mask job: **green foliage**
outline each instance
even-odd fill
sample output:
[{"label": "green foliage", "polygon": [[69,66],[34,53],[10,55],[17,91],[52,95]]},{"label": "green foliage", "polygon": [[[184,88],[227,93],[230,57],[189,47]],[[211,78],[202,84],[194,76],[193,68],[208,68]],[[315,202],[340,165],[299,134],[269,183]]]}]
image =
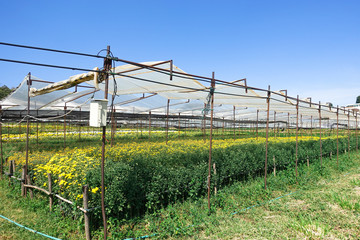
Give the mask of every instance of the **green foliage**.
[{"label": "green foliage", "polygon": [[358,97],[357,95],[356,103],[360,103],[360,94]]},{"label": "green foliage", "polygon": [[[187,199],[197,199],[207,193],[207,183],[209,151],[205,150],[180,154],[176,152],[165,154],[160,159],[158,155],[153,156],[142,154],[135,155],[133,159],[124,161],[114,158],[106,159],[105,173],[106,172],[105,186],[107,186],[106,195],[107,212],[109,217],[120,219],[130,219],[150,213],[174,203],[183,201]],[[216,167],[216,176],[212,168],[211,186],[216,186],[220,189],[235,182],[253,178],[264,174],[264,166],[265,148],[263,144],[252,143],[247,144],[234,145],[227,148],[214,149],[212,160]],[[295,141],[286,143],[269,143],[268,162],[268,173],[272,172],[275,164],[278,171],[284,169],[295,168]],[[319,141],[311,140],[309,141],[300,141],[298,148],[298,164],[305,164],[308,157],[310,163],[319,163]],[[331,152],[336,155],[336,139],[327,139],[322,142],[322,152],[324,157],[329,156]],[[88,172],[86,178],[90,186],[100,186],[100,168]],[[348,138],[339,138],[339,150],[342,154],[347,148]],[[100,193],[91,197],[91,206],[100,206]],[[289,184],[296,184],[295,172],[291,171]],[[95,222],[100,222],[100,208],[95,215]],[[356,143],[356,138],[352,137],[350,143],[353,147]],[[275,163],[273,159],[275,155]]]},{"label": "green foliage", "polygon": [[4,86],[0,87],[0,100],[1,100],[7,96],[12,92],[12,89],[9,89],[6,85],[2,85]]}]

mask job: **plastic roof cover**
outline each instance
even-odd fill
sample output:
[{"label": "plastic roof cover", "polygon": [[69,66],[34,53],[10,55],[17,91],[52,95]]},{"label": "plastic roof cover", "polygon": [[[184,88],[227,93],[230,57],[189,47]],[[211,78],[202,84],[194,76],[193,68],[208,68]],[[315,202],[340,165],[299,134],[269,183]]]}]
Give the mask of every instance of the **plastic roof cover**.
[{"label": "plastic roof cover", "polygon": [[[188,75],[173,74],[171,81],[169,71],[171,66],[169,61],[164,62],[158,61],[140,63],[150,67],[146,68],[133,65],[122,65],[111,70],[115,73],[109,77],[109,94],[116,95],[113,103],[116,111],[131,113],[147,113],[162,114],[166,113],[167,102],[170,98],[170,114],[176,114],[202,116],[204,112],[204,104],[208,101],[209,89],[197,79]],[[267,90],[253,90],[239,83],[233,84],[219,84],[215,86],[214,101],[214,113],[216,117],[221,118],[233,119],[235,105],[236,119],[256,119],[258,115],[260,119],[266,119],[267,101]],[[88,81],[83,85],[92,86],[86,88],[80,87],[63,90],[59,90],[46,94],[32,97],[30,101],[30,109],[34,110],[38,109],[55,110],[64,109],[65,105],[68,110],[75,109],[89,110],[90,99],[104,99],[105,82],[97,84],[93,81]],[[281,92],[272,92],[270,103],[270,118],[274,117],[274,112],[278,113],[275,120],[287,120],[287,113],[296,114],[296,100],[291,100]],[[27,109],[27,93],[28,89],[27,81],[30,76],[26,76],[14,92],[0,103],[3,109],[10,109],[23,110]],[[318,106],[302,101],[299,104],[299,114],[308,119],[312,116],[316,119],[319,115]],[[336,119],[335,108],[329,109],[322,106],[321,117],[326,118]],[[40,82],[38,78],[31,76],[33,88],[39,89],[49,85],[49,82]],[[339,120],[343,121],[347,120],[347,115],[340,111]],[[174,72],[186,73],[182,70],[173,65]],[[113,102],[110,95],[109,105]],[[150,66],[155,66],[160,69],[154,69]],[[68,79],[76,77],[76,75]]]}]

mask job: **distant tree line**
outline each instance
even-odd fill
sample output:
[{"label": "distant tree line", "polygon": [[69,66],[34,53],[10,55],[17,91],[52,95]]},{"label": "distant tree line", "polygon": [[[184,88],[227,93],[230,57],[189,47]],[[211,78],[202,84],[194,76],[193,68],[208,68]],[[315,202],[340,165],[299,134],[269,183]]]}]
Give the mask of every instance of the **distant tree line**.
[{"label": "distant tree line", "polygon": [[356,100],[356,103],[360,103],[360,95],[359,95]]},{"label": "distant tree line", "polygon": [[2,85],[4,86],[0,87],[0,100],[4,99],[6,97],[11,93],[13,89],[8,88],[6,85]]}]

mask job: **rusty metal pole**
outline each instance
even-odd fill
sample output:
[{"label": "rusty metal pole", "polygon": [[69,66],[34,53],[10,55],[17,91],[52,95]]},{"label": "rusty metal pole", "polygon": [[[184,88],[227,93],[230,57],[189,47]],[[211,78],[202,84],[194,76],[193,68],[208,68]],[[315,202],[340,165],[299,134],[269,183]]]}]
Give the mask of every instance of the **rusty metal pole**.
[{"label": "rusty metal pole", "polygon": [[79,120],[79,141],[81,138],[81,126],[82,120],[81,122],[82,118],[82,116],[81,112],[82,114],[81,109],[80,107]]},{"label": "rusty metal pole", "polygon": [[66,147],[66,113],[67,107],[65,102],[64,111],[64,128],[63,132],[64,134],[64,150]]},{"label": "rusty metal pole", "polygon": [[233,129],[234,141],[235,139],[235,124],[236,126],[235,119],[235,106],[233,106]]},{"label": "rusty metal pole", "polygon": [[204,103],[204,107],[203,120],[203,138],[205,144],[206,141],[206,103]]},{"label": "rusty metal pole", "polygon": [[319,134],[320,150],[320,162],[322,168],[322,141],[321,136],[322,132],[321,119],[321,104],[319,101],[319,111],[318,109],[319,113],[319,130],[320,130]]},{"label": "rusty metal pole", "polygon": [[337,119],[337,167],[339,167],[339,162],[338,164],[339,158],[339,108],[337,105],[337,113],[336,111]]},{"label": "rusty metal pole", "polygon": [[180,111],[178,114],[178,138],[180,138],[180,128],[181,130],[180,121]]},{"label": "rusty metal pole", "polygon": [[258,125],[259,115],[259,111],[257,108],[257,112],[256,125],[256,139],[258,139]]},{"label": "rusty metal pole", "polygon": [[[27,182],[26,177],[28,174],[28,169],[29,151],[29,123],[30,117],[29,119],[30,113],[30,88],[32,84],[31,79],[31,74],[29,71],[28,75],[28,79],[27,82],[28,88],[27,105],[27,122],[26,139],[26,160],[25,171],[25,175],[24,180],[23,180],[26,185]],[[25,197],[27,192],[25,188]]]},{"label": "rusty metal pole", "polygon": [[267,114],[266,131],[266,144],[265,161],[265,172],[264,181],[264,185],[265,191],[267,188],[267,170],[268,152],[268,140],[269,124],[269,120],[270,102],[270,98],[271,94],[270,89],[270,85],[268,86],[267,101]]},{"label": "rusty metal pole", "polygon": [[3,151],[2,134],[2,123],[3,125],[2,118],[2,107],[0,104],[0,158],[1,164],[0,168],[1,167],[0,172],[1,180],[3,177]]},{"label": "rusty metal pole", "polygon": [[211,212],[210,198],[211,182],[211,170],[212,152],[212,142],[213,124],[213,114],[214,96],[215,80],[214,75],[214,71],[212,74],[211,87],[210,91],[211,97],[211,111],[210,126],[209,153],[209,157],[208,176],[207,182],[208,192],[208,205],[209,215]]},{"label": "rusty metal pole", "polygon": [[299,112],[299,95],[297,95],[296,113],[296,155],[295,164],[296,180],[298,176],[298,171],[297,167],[298,163],[298,132],[299,128],[298,128]]},{"label": "rusty metal pole", "polygon": [[149,142],[151,139],[151,111],[149,111]]},{"label": "rusty metal pole", "polygon": [[167,102],[166,118],[166,144],[168,144],[168,131],[169,125],[168,121],[169,117],[169,109],[170,99],[168,99]]},{"label": "rusty metal pole", "polygon": [[348,157],[350,160],[350,112],[348,109]]},{"label": "rusty metal pole", "polygon": [[[102,131],[102,147],[101,168],[101,201],[102,215],[103,221],[104,239],[107,239],[107,224],[105,208],[105,153],[106,133],[106,126],[103,126]],[[104,75],[105,86],[105,90],[104,97],[107,101],[108,97],[108,84],[109,72],[111,68],[112,64],[112,61],[110,57],[110,46],[107,46],[107,56],[104,60],[104,71],[105,77]]]},{"label": "rusty metal pole", "polygon": [[[115,107],[116,106],[112,105],[111,112],[111,147],[113,147],[114,143],[115,125],[115,120],[114,116],[115,112]],[[112,102],[114,102],[115,96],[116,95],[112,95]]]},{"label": "rusty metal pole", "polygon": [[358,120],[357,119],[358,115],[356,112],[356,118],[355,116],[356,122],[356,130],[355,128],[356,134],[356,149],[358,154]]}]

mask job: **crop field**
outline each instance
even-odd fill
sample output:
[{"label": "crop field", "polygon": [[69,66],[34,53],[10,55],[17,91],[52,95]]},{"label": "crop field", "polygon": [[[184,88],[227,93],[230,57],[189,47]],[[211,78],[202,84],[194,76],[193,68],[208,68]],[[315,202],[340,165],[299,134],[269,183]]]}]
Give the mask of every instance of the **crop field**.
[{"label": "crop field", "polygon": [[[147,230],[143,226],[149,217],[156,223],[162,218],[162,211],[172,206],[192,202],[200,203],[206,196],[208,189],[207,183],[209,152],[209,132],[193,129],[184,130],[172,129],[154,129],[150,132],[146,129],[124,128],[113,133],[113,139],[109,140],[112,132],[108,131],[107,147],[105,155],[105,193],[106,212],[108,219],[110,236],[127,237],[137,237]],[[52,191],[73,203],[71,207],[60,204],[59,210],[64,216],[80,218],[74,211],[83,204],[83,186],[87,185],[89,189],[88,203],[91,210],[91,225],[93,234],[99,237],[102,220],[101,213],[101,133],[95,129],[85,128],[74,126],[65,131],[62,125],[51,125],[40,127],[33,124],[30,133],[30,151],[28,159],[29,175],[33,184],[44,189],[49,189],[49,172],[51,175]],[[216,209],[229,208],[229,199],[222,198],[223,194],[240,183],[244,184],[263,177],[265,169],[264,163],[266,138],[264,129],[220,129],[213,131],[211,178],[211,194],[212,214],[216,214]],[[334,131],[323,130],[321,138],[321,156],[320,152],[320,135],[318,130],[302,130],[297,138],[293,129],[285,132],[273,130],[268,139],[268,159],[267,173],[275,175],[287,172],[290,183],[284,183],[282,187],[287,189],[289,184],[304,182],[304,177],[311,179],[303,166],[316,166],[316,171],[323,169],[322,158],[336,159],[337,150],[341,154],[358,149],[358,139],[355,131],[341,131],[338,137]],[[15,162],[14,176],[20,179],[26,156],[25,147],[25,134],[19,131],[19,126],[5,126],[3,128],[2,140],[6,162],[3,169],[8,170],[10,162]],[[267,195],[262,182],[256,192]],[[278,187],[282,183],[270,181],[268,188]],[[182,234],[171,229],[169,235]],[[296,159],[299,166],[298,173],[295,173]],[[272,192],[266,199],[277,196]],[[152,227],[147,228],[149,232],[157,231]],[[252,199],[247,205],[254,203]],[[232,206],[235,210],[240,206]]]}]

